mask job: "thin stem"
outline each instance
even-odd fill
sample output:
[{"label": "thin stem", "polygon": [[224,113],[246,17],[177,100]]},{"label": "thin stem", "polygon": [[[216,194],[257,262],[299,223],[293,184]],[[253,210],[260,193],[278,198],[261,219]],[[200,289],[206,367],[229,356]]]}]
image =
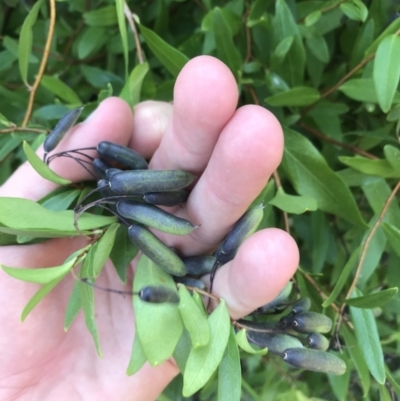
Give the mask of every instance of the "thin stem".
[{"label": "thin stem", "polygon": [[129,7],[127,3],[125,1],[124,6],[124,12],[130,26],[135,41],[137,52],[137,54],[138,60],[140,64],[144,63],[143,51],[142,50],[140,40],[133,17],[132,16],[133,14]]},{"label": "thin stem", "polygon": [[29,132],[41,134],[42,133],[47,133],[50,131],[46,129],[41,129],[22,127],[11,127],[9,128],[1,129],[0,132],[0,134],[3,134],[15,132]]},{"label": "thin stem", "polygon": [[363,156],[368,158],[372,160],[378,159],[377,157],[363,150],[351,145],[338,141],[323,134],[317,130],[302,122],[298,124],[310,133],[319,138],[327,142],[331,143],[340,147],[344,149],[350,150],[352,152]]},{"label": "thin stem", "polygon": [[301,115],[303,117],[321,100],[325,98],[335,91],[347,80],[351,77],[360,69],[371,60],[374,58],[376,53],[373,53],[364,59],[348,73],[343,77],[334,85],[330,88],[321,94],[320,98],[314,103],[312,104],[302,111]]},{"label": "thin stem", "polygon": [[28,124],[32,111],[36,92],[39,86],[46,67],[51,45],[53,37],[56,18],[56,11],[55,0],[49,0],[50,6],[50,20],[49,29],[41,63],[36,79],[31,89],[27,108],[24,119],[22,123],[22,127],[24,127]]},{"label": "thin stem", "polygon": [[400,188],[400,181],[399,181],[386,201],[378,218],[371,230],[364,243],[363,247],[357,267],[355,275],[351,285],[346,295],[347,300],[351,294],[356,286],[360,275],[361,271],[366,255],[368,248],[373,237],[376,231],[380,225],[393,199]]}]

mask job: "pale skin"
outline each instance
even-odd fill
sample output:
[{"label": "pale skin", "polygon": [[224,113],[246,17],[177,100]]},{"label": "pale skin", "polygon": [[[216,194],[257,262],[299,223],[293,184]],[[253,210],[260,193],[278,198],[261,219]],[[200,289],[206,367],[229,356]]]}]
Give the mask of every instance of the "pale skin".
[{"label": "pale skin", "polygon": [[[250,105],[236,109],[238,97],[237,85],[229,69],[219,61],[209,56],[200,56],[190,61],[179,74],[174,91],[174,103],[144,102],[138,105],[133,115],[128,105],[118,98],[107,98],[86,121],[76,126],[58,146],[57,151],[93,146],[103,139],[130,146],[151,160],[151,169],[184,169],[199,177],[186,206],[174,211],[201,226],[186,237],[161,236],[163,240],[188,256],[212,251],[263,188],[281,161],[284,146],[282,130],[276,118],[263,107]],[[0,318],[2,325],[0,336],[0,400],[40,401],[122,400],[148,401],[155,400],[169,382],[179,373],[172,359],[154,369],[146,364],[135,376],[125,376],[134,334],[134,318],[131,298],[95,290],[96,319],[104,358],[99,359],[81,312],[67,333],[63,331],[65,310],[74,282],[74,277],[67,277],[33,310],[24,323],[20,323],[20,313],[27,302],[38,289],[36,285],[15,280],[0,271]],[[294,241],[285,231],[271,228],[258,231],[243,243],[234,260],[223,266],[216,274],[213,293],[226,300],[232,318],[239,318],[273,299],[293,275],[299,262],[299,253]],[[0,263],[10,266],[30,268],[60,265],[74,251],[85,245],[85,238],[51,240],[38,245],[0,247]],[[38,200],[56,187],[44,180],[28,165],[22,165],[0,189],[1,197],[20,197]],[[50,165],[59,174],[76,182],[89,178],[79,165],[65,159],[59,159]],[[98,283],[109,288],[126,289],[114,272],[111,262],[107,262]]]}]

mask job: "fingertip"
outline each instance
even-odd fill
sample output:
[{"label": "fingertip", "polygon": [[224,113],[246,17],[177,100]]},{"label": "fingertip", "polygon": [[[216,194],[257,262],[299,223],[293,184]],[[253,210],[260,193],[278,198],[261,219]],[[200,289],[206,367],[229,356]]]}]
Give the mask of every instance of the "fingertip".
[{"label": "fingertip", "polygon": [[292,237],[284,231],[276,228],[271,228],[257,232],[245,241],[240,248],[234,260],[221,267],[215,278],[215,294],[225,299],[231,312],[231,316],[236,319],[250,313],[257,308],[273,300],[279,293],[294,274],[299,263],[299,253],[297,245]]},{"label": "fingertip", "polygon": [[154,153],[160,144],[161,140],[169,121],[171,120],[173,106],[169,103],[158,101],[144,101],[135,106],[133,117],[133,134],[130,139],[128,146],[141,154],[144,158],[150,158]]}]

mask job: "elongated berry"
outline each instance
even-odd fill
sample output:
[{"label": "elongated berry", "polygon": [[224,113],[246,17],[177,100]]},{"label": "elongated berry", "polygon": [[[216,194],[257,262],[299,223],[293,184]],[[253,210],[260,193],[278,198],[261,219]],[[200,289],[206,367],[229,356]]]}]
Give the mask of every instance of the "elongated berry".
[{"label": "elongated berry", "polygon": [[291,348],[302,348],[303,346],[299,339],[291,335],[285,333],[271,332],[264,332],[249,330],[248,329],[246,334],[248,341],[259,346],[263,348],[267,347],[269,351],[275,354],[282,354],[286,349]]},{"label": "elongated berry", "polygon": [[201,276],[210,273],[216,260],[215,256],[207,255],[202,255],[198,256],[194,256],[183,258],[183,261],[187,269],[189,275]]},{"label": "elongated berry", "polygon": [[345,373],[346,369],[346,365],[344,361],[336,356],[330,353],[318,350],[314,350],[305,348],[291,348],[293,349],[288,349],[283,352],[283,360],[292,366],[303,369],[335,375],[341,375]]},{"label": "elongated berry", "polygon": [[137,170],[148,169],[148,164],[144,158],[138,153],[131,149],[127,147],[110,142],[107,141],[103,141],[98,144],[97,149],[98,153],[103,157],[107,159],[113,160],[131,169]]},{"label": "elongated berry", "polygon": [[54,128],[49,134],[46,138],[43,145],[44,150],[46,153],[50,152],[56,148],[56,147],[68,131],[75,123],[79,117],[84,107],[84,106],[77,108],[70,111],[61,118]]},{"label": "elongated berry", "polygon": [[311,302],[310,298],[306,297],[302,298],[292,305],[292,312],[296,314],[309,311],[309,310],[311,306]]},{"label": "elongated berry", "polygon": [[158,266],[165,271],[176,276],[183,276],[187,274],[186,267],[180,258],[158,238],[147,229],[145,227],[138,225],[133,225],[128,228],[128,236],[135,245]]},{"label": "elongated berry", "polygon": [[293,284],[290,280],[283,289],[274,300],[262,306],[256,310],[256,313],[274,313],[279,307],[282,304],[288,299],[292,290]]},{"label": "elongated berry", "polygon": [[199,289],[204,290],[206,289],[206,286],[204,282],[198,279],[193,278],[189,277],[174,277],[174,281],[177,283],[181,283],[185,285],[186,286],[194,287]]},{"label": "elongated berry", "polygon": [[180,189],[188,185],[193,181],[194,177],[193,175],[187,172],[178,170],[135,170],[131,171],[126,171],[113,175],[110,180],[111,189],[118,194],[132,195],[143,194],[150,192],[167,191]]},{"label": "elongated berry", "polygon": [[329,340],[323,335],[322,334],[313,332],[314,333],[310,333],[307,337],[307,341],[310,348],[319,350],[324,351],[326,351],[329,347]]},{"label": "elongated berry", "polygon": [[332,320],[327,316],[314,312],[303,312],[294,315],[291,321],[290,327],[294,330],[301,333],[312,333],[310,332],[326,333],[330,331],[332,327]]},{"label": "elongated berry", "polygon": [[146,286],[139,290],[138,295],[141,300],[146,302],[153,303],[167,303],[165,302],[174,303],[179,303],[180,298],[177,292],[169,288],[162,286]]},{"label": "elongated berry", "polygon": [[120,201],[117,205],[117,209],[119,214],[126,218],[134,220],[137,222],[164,232],[179,235],[185,235],[191,233],[195,227],[190,221],[178,217],[161,209],[156,206],[139,202],[131,201]]},{"label": "elongated berry", "polygon": [[233,259],[239,247],[244,240],[256,230],[262,219],[263,215],[263,207],[262,205],[249,209],[237,222],[217,250],[215,254],[218,263],[222,265]]},{"label": "elongated berry", "polygon": [[143,198],[146,202],[154,205],[167,206],[176,206],[187,201],[189,194],[188,190],[182,189],[166,192],[149,192],[144,194]]}]

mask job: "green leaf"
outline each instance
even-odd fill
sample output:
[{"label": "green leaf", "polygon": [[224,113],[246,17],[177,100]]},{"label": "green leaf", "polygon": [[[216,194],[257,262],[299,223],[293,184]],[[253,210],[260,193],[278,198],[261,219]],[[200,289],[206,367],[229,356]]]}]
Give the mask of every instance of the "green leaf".
[{"label": "green leaf", "polygon": [[119,97],[123,99],[133,108],[140,100],[141,89],[143,81],[149,69],[148,63],[143,63],[137,65],[132,71],[119,96]]},{"label": "green leaf", "polygon": [[362,18],[361,11],[356,5],[349,2],[344,3],[340,4],[340,8],[345,15],[350,19],[356,21],[362,21]]},{"label": "green leaf", "polygon": [[[362,184],[361,188],[366,198],[374,213],[378,215],[380,214],[384,206],[392,191],[391,187],[388,184],[384,179],[375,177]],[[389,223],[400,227],[400,208],[397,202],[391,202],[384,217],[383,222]]]},{"label": "green leaf", "polygon": [[77,260],[73,260],[60,266],[45,268],[17,268],[9,267],[4,265],[0,265],[5,272],[12,277],[24,281],[41,284],[46,284],[57,279],[57,278],[65,276],[71,269],[76,261]]},{"label": "green leaf", "polygon": [[61,177],[51,170],[47,164],[42,161],[32,149],[27,142],[24,141],[23,145],[23,149],[26,156],[28,160],[31,165],[39,175],[48,180],[56,184],[61,185],[68,185],[72,182],[68,180]]},{"label": "green leaf", "polygon": [[285,129],[285,151],[282,164],[284,170],[289,175],[290,179],[296,190],[300,195],[312,197],[317,201],[319,210],[332,213],[359,226],[366,227],[350,191],[340,178],[329,168],[324,159],[310,141],[296,132],[289,129]]},{"label": "green leaf", "polygon": [[275,4],[275,15],[272,22],[273,32],[275,39],[275,43],[278,43],[287,37],[291,36],[295,37],[293,43],[285,59],[285,63],[278,66],[273,66],[275,72],[279,72],[282,77],[292,86],[300,86],[303,82],[306,56],[300,32],[295,20],[288,6],[284,0],[277,0]]},{"label": "green leaf", "polygon": [[386,375],[388,381],[392,386],[394,390],[397,395],[400,395],[400,385],[394,378],[391,373],[389,368],[385,365],[385,369]]},{"label": "green leaf", "polygon": [[83,16],[85,23],[90,26],[97,26],[101,27],[112,26],[117,25],[118,20],[117,18],[116,7],[112,5],[100,8],[84,13]]},{"label": "green leaf", "polygon": [[185,369],[186,363],[189,355],[192,348],[190,337],[188,331],[184,328],[181,336],[173,353],[173,357],[181,373],[182,372],[183,373]]},{"label": "green leaf", "polygon": [[322,303],[322,307],[325,308],[331,305],[337,298],[345,284],[348,282],[348,278],[351,272],[354,268],[358,260],[359,255],[361,247],[360,246],[354,250],[349,259],[345,265],[332,291],[327,299]]},{"label": "green leaf", "polygon": [[360,12],[361,21],[364,22],[367,20],[368,14],[368,9],[364,3],[363,4],[362,0],[353,0],[354,4],[359,8]]},{"label": "green leaf", "polygon": [[370,377],[367,365],[360,349],[360,345],[357,341],[353,334],[347,326],[344,323],[341,327],[341,332],[343,335],[345,342],[347,351],[348,351],[358,373],[363,391],[363,397],[367,396],[369,391],[370,385]]},{"label": "green leaf", "polygon": [[82,60],[98,51],[107,41],[108,37],[105,29],[101,27],[87,27],[84,31],[82,35],[80,35],[77,41],[77,49],[78,59]]},{"label": "green leaf", "polygon": [[147,360],[139,339],[139,335],[135,335],[134,338],[131,354],[130,360],[127,369],[126,373],[129,377],[130,376],[136,373],[140,370]]},{"label": "green leaf", "polygon": [[125,1],[123,0],[115,0],[116,4],[116,12],[117,16],[120,35],[122,43],[124,56],[125,66],[125,72],[126,78],[128,75],[129,57],[129,53],[128,40],[126,23],[124,9],[125,5]]},{"label": "green leaf", "polygon": [[209,343],[205,346],[194,349],[192,349],[187,360],[184,375],[183,396],[188,397],[192,395],[206,384],[220,363],[227,345],[230,331],[230,320],[225,301],[221,299],[219,304],[208,319],[211,334]]},{"label": "green leaf", "polygon": [[379,44],[374,61],[373,72],[373,78],[379,104],[383,112],[386,113],[390,110],[393,100],[400,78],[400,36],[395,35],[388,36]]},{"label": "green leaf", "polygon": [[307,211],[313,211],[317,210],[318,206],[316,201],[314,198],[303,196],[297,196],[289,195],[285,193],[282,187],[279,187],[276,194],[274,198],[267,203],[270,204],[288,213],[301,214]]},{"label": "green leaf", "polygon": [[126,283],[126,272],[127,268],[137,254],[139,249],[133,244],[128,235],[127,229],[124,225],[120,225],[116,233],[114,245],[110,254],[110,258],[116,270],[118,275],[122,282]]},{"label": "green leaf", "polygon": [[35,23],[41,6],[43,1],[42,0],[38,0],[33,6],[29,13],[25,19],[21,29],[19,40],[19,57],[18,55],[19,63],[19,68],[22,79],[25,85],[29,87],[27,79],[28,76],[29,58],[31,56],[33,36],[32,29]]},{"label": "green leaf", "polygon": [[269,105],[277,107],[288,106],[306,106],[312,104],[317,101],[320,97],[319,93],[316,89],[308,87],[295,87],[287,91],[278,93],[263,100]]},{"label": "green leaf", "polygon": [[[80,235],[76,230],[73,224],[74,220],[74,212],[71,210],[56,212],[47,209],[37,203],[27,199],[0,197],[0,224],[15,230],[22,234],[26,231],[46,234],[47,233],[60,233],[60,236],[76,236]],[[89,230],[112,224],[116,221],[115,217],[102,216],[85,213],[79,217],[79,228],[83,231]],[[7,230],[3,227],[0,227],[1,232],[11,233],[16,234],[11,230]]]},{"label": "green leaf", "polygon": [[232,401],[241,401],[241,384],[242,380],[241,375],[241,369],[239,352],[233,327],[231,327],[228,342],[221,362],[219,366],[218,375],[218,401],[223,401],[227,400]]},{"label": "green leaf", "polygon": [[[154,304],[142,301],[139,297],[134,296],[133,301],[136,318],[136,331],[147,359],[152,366],[159,365],[171,357],[176,346],[182,334],[183,328],[183,324],[179,312],[177,304],[169,303],[162,303]],[[149,259],[144,255],[142,255],[137,266],[134,281],[134,292],[138,292],[143,287],[152,285],[157,286],[161,285],[170,289],[176,292],[176,286],[170,275],[166,273],[158,267]]]},{"label": "green leaf", "polygon": [[[62,211],[67,209],[81,193],[81,189],[67,189],[64,187],[58,188],[51,193],[55,195],[43,198],[38,202],[44,207],[50,210],[55,211]],[[54,193],[54,192],[58,190],[63,190],[58,193]]]},{"label": "green leaf", "polygon": [[282,62],[286,56],[290,49],[292,45],[294,40],[294,36],[288,36],[280,41],[276,47],[272,55],[273,60],[274,60],[277,64]]},{"label": "green leaf", "polygon": [[70,298],[67,305],[64,322],[64,330],[67,331],[76,317],[82,306],[80,291],[80,282],[76,281],[73,288]]},{"label": "green leaf", "polygon": [[390,245],[396,254],[400,257],[400,229],[395,226],[391,224],[385,223],[383,223],[382,226],[383,229],[386,237]]},{"label": "green leaf", "polygon": [[380,43],[388,36],[392,34],[395,34],[400,28],[400,18],[395,18],[390,24],[375,40],[367,49],[365,53],[365,57],[366,57],[375,52],[377,49]]},{"label": "green leaf", "polygon": [[[365,78],[361,78],[359,79],[353,79],[348,81],[341,85],[338,89],[344,93],[348,97],[355,100],[363,102],[378,103],[378,96],[374,84],[374,80]],[[400,93],[396,92],[393,99],[394,103],[400,103]]]},{"label": "green leaf", "polygon": [[[357,340],[359,344],[362,344],[361,351],[367,364],[369,370],[372,375],[377,381],[378,383],[383,384],[385,381],[384,358],[375,319],[373,313],[370,309],[362,309],[350,306],[350,311],[354,327]],[[361,296],[361,292],[355,290],[353,294],[357,296]]]},{"label": "green leaf", "polygon": [[94,288],[89,284],[94,282],[93,278],[93,262],[95,257],[95,253],[96,247],[92,246],[87,254],[86,258],[83,263],[80,273],[80,277],[86,279],[88,283],[82,282],[84,281],[79,282],[79,290],[82,308],[83,310],[86,326],[92,336],[99,357],[102,357],[102,355],[97,327],[95,319],[94,298]]},{"label": "green leaf", "polygon": [[344,164],[352,168],[365,174],[379,176],[385,178],[396,178],[400,177],[400,173],[395,170],[390,164],[387,160],[381,159],[374,160],[370,159],[360,156],[351,157],[345,156],[339,156],[339,160]]},{"label": "green leaf", "polygon": [[320,61],[323,63],[328,63],[329,59],[329,50],[326,42],[322,35],[318,34],[319,33],[314,33],[314,34],[306,38],[306,44],[311,53]]},{"label": "green leaf", "polygon": [[400,174],[400,149],[394,147],[390,145],[386,145],[385,147],[384,145],[384,152],[386,159],[394,170],[399,174]]},{"label": "green leaf", "polygon": [[183,322],[190,336],[193,347],[196,348],[207,345],[210,339],[210,330],[208,322],[202,311],[198,306],[184,285],[178,284],[180,297],[179,310]]},{"label": "green leaf", "polygon": [[102,236],[100,240],[96,244],[96,250],[95,254],[93,258],[92,271],[92,277],[98,277],[108,258],[113,247],[116,233],[120,225],[119,223],[115,223],[110,225]]},{"label": "green leaf", "polygon": [[69,273],[66,273],[65,275],[58,278],[50,282],[43,285],[33,296],[28,302],[24,308],[21,314],[21,321],[23,322],[29,314],[46,295]]},{"label": "green leaf", "polygon": [[221,60],[230,68],[237,80],[242,64],[242,59],[239,51],[233,40],[232,33],[222,13],[220,8],[216,7],[213,12],[213,30],[215,35],[215,39],[217,50],[218,55]]},{"label": "green leaf", "polygon": [[304,21],[304,25],[307,27],[309,27],[313,25],[321,18],[322,14],[323,13],[319,10],[313,12],[308,15],[307,16]]},{"label": "green leaf", "polygon": [[236,335],[236,341],[240,348],[244,350],[246,352],[250,354],[260,355],[264,355],[268,353],[268,349],[267,347],[260,349],[256,349],[248,342],[247,335],[247,330],[245,329],[241,329]]},{"label": "green leaf", "polygon": [[140,31],[150,49],[165,68],[176,78],[183,67],[189,60],[185,55],[170,45],[162,39],[153,31],[140,25]]},{"label": "green leaf", "polygon": [[387,388],[385,384],[380,384],[379,387],[379,391],[380,401],[392,401],[393,399]]},{"label": "green leaf", "polygon": [[396,295],[398,291],[398,287],[388,288],[388,289],[377,292],[372,293],[361,297],[346,299],[345,302],[347,304],[357,308],[363,308],[370,309],[382,306],[389,301]]}]

